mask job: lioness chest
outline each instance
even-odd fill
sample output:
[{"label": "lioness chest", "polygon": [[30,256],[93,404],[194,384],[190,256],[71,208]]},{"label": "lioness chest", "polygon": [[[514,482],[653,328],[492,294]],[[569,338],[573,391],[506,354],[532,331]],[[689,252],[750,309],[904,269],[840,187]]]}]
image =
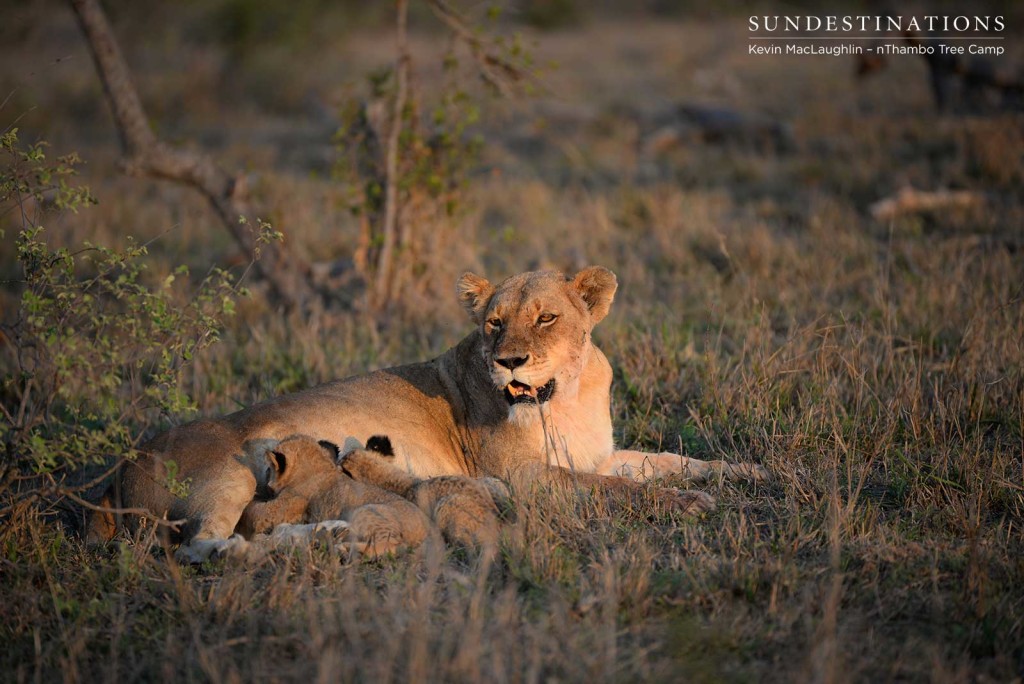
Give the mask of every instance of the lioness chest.
[{"label": "lioness chest", "polygon": [[606,405],[590,405],[585,401],[569,407],[524,407],[516,410],[510,418],[509,427],[512,434],[504,436],[507,448],[518,450],[522,457],[546,461],[548,465],[568,468],[586,472],[594,472],[599,464],[611,455],[614,449],[610,416]]}]

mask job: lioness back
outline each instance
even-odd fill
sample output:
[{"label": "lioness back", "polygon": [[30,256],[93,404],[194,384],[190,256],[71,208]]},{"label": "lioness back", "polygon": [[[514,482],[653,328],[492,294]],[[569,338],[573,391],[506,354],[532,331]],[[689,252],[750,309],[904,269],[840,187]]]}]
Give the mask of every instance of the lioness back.
[{"label": "lioness back", "polygon": [[468,471],[457,426],[458,397],[453,399],[439,371],[439,363],[435,361],[396,367],[332,382],[293,394],[274,398],[225,417],[224,421],[236,431],[250,438],[281,439],[293,434],[304,433],[339,444],[352,439],[364,443],[373,435],[389,432],[403,436],[395,441],[397,458],[409,471],[425,476],[436,474]]}]

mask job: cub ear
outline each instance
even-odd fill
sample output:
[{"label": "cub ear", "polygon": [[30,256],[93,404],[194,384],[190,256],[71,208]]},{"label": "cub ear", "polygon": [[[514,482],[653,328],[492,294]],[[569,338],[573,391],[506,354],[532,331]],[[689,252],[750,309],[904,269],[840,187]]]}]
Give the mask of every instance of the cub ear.
[{"label": "cub ear", "polygon": [[608,314],[617,288],[617,280],[615,275],[608,269],[598,266],[592,266],[581,271],[571,280],[571,285],[578,293],[589,308],[593,325],[597,323]]},{"label": "cub ear", "polygon": [[333,462],[336,461],[341,457],[341,450],[336,444],[327,440],[319,440],[318,443],[320,447],[327,451]]},{"label": "cub ear", "polygon": [[287,468],[287,458],[283,452],[270,450],[266,453],[267,465],[265,478],[266,482],[264,484],[268,487],[273,488],[282,480]]},{"label": "cub ear", "polygon": [[384,456],[394,456],[394,451],[390,439],[384,435],[373,435],[367,441],[365,449],[376,452]]},{"label": "cub ear", "polygon": [[466,272],[457,280],[456,290],[459,301],[477,324],[482,324],[483,314],[494,292],[494,288],[488,280],[471,272]]}]

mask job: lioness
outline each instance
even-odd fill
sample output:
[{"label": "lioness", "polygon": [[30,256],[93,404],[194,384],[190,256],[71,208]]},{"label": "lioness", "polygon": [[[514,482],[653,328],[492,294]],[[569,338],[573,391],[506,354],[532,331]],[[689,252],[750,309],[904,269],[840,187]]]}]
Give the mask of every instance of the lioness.
[{"label": "lioness", "polygon": [[[554,271],[517,274],[495,286],[482,277],[468,272],[457,281],[457,296],[475,324],[474,330],[454,347],[432,361],[384,369],[269,400],[218,419],[203,420],[171,429],[145,445],[141,459],[123,469],[121,505],[184,513],[189,520],[186,539],[205,540],[204,549],[231,535],[253,491],[252,472],[243,465],[289,435],[303,433],[341,445],[351,437],[363,444],[373,435],[388,435],[394,448],[396,464],[419,478],[446,475],[491,476],[521,481],[577,482],[584,487],[637,489],[636,481],[675,473],[698,479],[713,475],[763,478],[766,472],[757,465],[702,461],[670,453],[651,454],[614,448],[610,410],[611,366],[591,340],[591,329],[607,315],[618,285],[613,273],[602,267],[588,267],[571,278]],[[165,460],[176,462],[180,478],[192,477],[193,489],[186,506],[180,506],[159,482]],[[700,511],[713,507],[713,499],[703,492],[659,489],[657,493],[681,510]]]}]

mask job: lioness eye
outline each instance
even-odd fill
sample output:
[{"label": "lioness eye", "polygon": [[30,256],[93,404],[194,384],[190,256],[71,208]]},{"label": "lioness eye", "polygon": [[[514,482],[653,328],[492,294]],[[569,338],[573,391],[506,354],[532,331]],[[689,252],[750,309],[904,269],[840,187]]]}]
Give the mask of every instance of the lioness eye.
[{"label": "lioness eye", "polygon": [[557,315],[550,313],[544,313],[539,316],[537,320],[538,324],[546,324],[550,323],[554,321]]},{"label": "lioness eye", "polygon": [[487,324],[494,328],[500,328],[502,323],[501,319],[497,318],[492,318],[487,320]]}]

